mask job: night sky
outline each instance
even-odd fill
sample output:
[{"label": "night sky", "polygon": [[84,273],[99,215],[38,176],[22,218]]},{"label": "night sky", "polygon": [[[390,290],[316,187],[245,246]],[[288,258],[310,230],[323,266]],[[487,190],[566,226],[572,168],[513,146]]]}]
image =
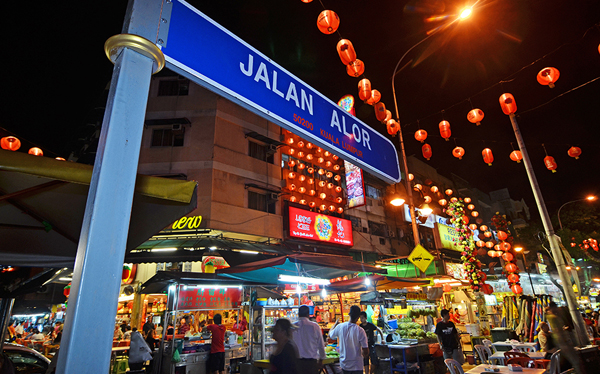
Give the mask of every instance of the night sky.
[{"label": "night sky", "polygon": [[[600,98],[600,79],[573,90],[600,76],[600,1],[504,0],[500,1],[479,1],[471,17],[444,29],[412,50],[403,61],[396,79],[396,92],[407,152],[421,157],[421,144],[414,139],[414,132],[420,127],[428,131],[433,153],[430,163],[443,175],[457,174],[485,192],[508,186],[514,199],[524,198],[534,212],[535,206],[523,164],[515,164],[508,156],[516,142],[509,120],[500,109],[498,98],[504,92],[513,93],[518,105],[518,121],[550,212],[564,202],[600,192],[599,154],[600,124],[598,113]],[[78,131],[88,120],[112,75],[112,65],[104,55],[103,44],[107,38],[120,32],[127,1],[71,2],[11,2],[6,20],[3,98],[0,126],[41,147],[47,155],[67,157],[73,146]],[[350,39],[366,68],[364,76],[382,93],[382,102],[394,113],[391,86],[392,72],[400,57],[431,30],[455,18],[465,1],[321,0],[326,8],[335,11],[342,20],[337,34],[324,35],[317,29],[316,20],[323,7],[318,0],[306,4],[298,0],[221,0],[217,1],[190,1],[193,5],[286,69],[334,101],[346,94],[357,96],[358,79],[348,76],[334,48],[340,38]],[[537,72],[548,66],[559,68],[561,75],[554,89],[539,85],[536,80]],[[358,118],[385,134],[385,127],[376,120],[371,106],[358,102],[356,109]],[[471,107],[482,109],[486,115],[479,128],[467,121],[466,116]],[[451,123],[453,137],[448,143],[439,136],[438,123],[444,119]],[[544,149],[559,163],[557,173],[550,173],[543,164]],[[481,150],[486,147],[493,149],[495,160],[491,168],[482,161]],[[578,161],[566,155],[569,146],[580,146],[583,153]],[[467,151],[460,162],[450,154],[456,143]],[[449,16],[444,20],[428,21],[432,16]]]}]

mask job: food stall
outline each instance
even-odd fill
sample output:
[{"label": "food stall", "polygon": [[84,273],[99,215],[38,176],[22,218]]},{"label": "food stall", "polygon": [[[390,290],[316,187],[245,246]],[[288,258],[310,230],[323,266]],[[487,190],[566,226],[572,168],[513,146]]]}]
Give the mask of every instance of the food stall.
[{"label": "food stall", "polygon": [[[154,356],[154,365],[159,365],[161,374],[206,373],[206,365],[211,345],[210,333],[202,332],[202,326],[213,322],[214,314],[219,313],[223,319],[222,323],[227,329],[225,337],[225,360],[226,370],[235,372],[240,363],[248,359],[249,353],[249,334],[240,328],[242,317],[248,311],[244,309],[243,302],[249,295],[249,287],[259,285],[251,282],[224,278],[214,274],[160,271],[143,285],[141,292],[145,294],[154,294],[162,292],[167,293],[166,309],[163,314],[165,325],[158,349]],[[189,325],[182,329],[183,324]]]}]

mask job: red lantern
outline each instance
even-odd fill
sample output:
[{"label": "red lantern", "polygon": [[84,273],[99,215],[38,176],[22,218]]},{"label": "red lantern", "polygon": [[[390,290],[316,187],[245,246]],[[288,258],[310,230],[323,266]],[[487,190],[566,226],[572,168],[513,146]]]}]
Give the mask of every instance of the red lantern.
[{"label": "red lantern", "polygon": [[28,153],[35,156],[43,156],[43,152],[40,148],[34,147],[33,147],[29,149]]},{"label": "red lantern", "polygon": [[432,150],[430,145],[426,143],[422,146],[422,151],[423,157],[427,159],[429,161],[432,156]]},{"label": "red lantern", "polygon": [[338,207],[337,210],[338,213],[341,214],[345,211],[344,210],[342,207]]},{"label": "red lantern", "polygon": [[447,205],[447,200],[443,199],[440,199],[438,202],[438,203],[440,206],[444,206]]},{"label": "red lantern", "polygon": [[559,70],[555,68],[551,67],[549,67],[542,69],[537,75],[537,81],[542,85],[547,85],[551,88],[554,88],[554,84],[558,79],[560,75]]},{"label": "red lantern", "polygon": [[443,292],[451,292],[452,288],[449,284],[445,283],[442,288],[443,288]]},{"label": "red lantern", "polygon": [[485,148],[482,152],[483,159],[485,163],[486,163],[490,166],[492,166],[492,163],[494,159],[493,156],[491,149],[487,148]]},{"label": "red lantern", "polygon": [[511,244],[507,242],[503,242],[501,245],[501,249],[505,251],[507,251],[511,249]]},{"label": "red lantern", "polygon": [[484,118],[484,112],[480,109],[473,109],[468,113],[467,118],[469,122],[474,123],[478,126],[480,125],[480,121]]},{"label": "red lantern", "polygon": [[300,0],[304,3],[309,3],[313,1],[314,0]]},{"label": "red lantern", "polygon": [[510,159],[515,162],[520,163],[523,157],[521,151],[515,150],[514,151],[510,153]]},{"label": "red lantern", "polygon": [[487,231],[488,229],[489,228],[485,225],[481,225],[480,227],[480,231]]},{"label": "red lantern", "polygon": [[423,144],[427,137],[427,133],[425,130],[421,130],[421,129],[415,132],[415,138],[416,140],[421,142]]},{"label": "red lantern", "polygon": [[461,147],[455,147],[452,152],[453,156],[461,160],[465,153],[465,150]]},{"label": "red lantern", "polygon": [[424,195],[424,202],[428,204],[432,202],[432,198],[431,197],[426,195],[425,197]]},{"label": "red lantern", "polygon": [[360,99],[364,102],[371,98],[371,82],[367,79],[365,78],[360,80],[358,84],[359,94],[358,94]]},{"label": "red lantern", "polygon": [[487,279],[487,275],[482,271],[479,271],[478,274],[481,280],[484,281]]},{"label": "red lantern", "polygon": [[485,282],[482,286],[482,289],[483,293],[489,295],[493,293],[493,287],[490,285],[486,283]]},{"label": "red lantern", "polygon": [[449,122],[444,120],[439,123],[439,128],[441,137],[448,141],[451,135],[451,131],[450,124]]},{"label": "red lantern", "polygon": [[345,39],[341,39],[337,44],[336,48],[339,56],[343,64],[347,65],[351,63],[356,60],[357,56],[353,46],[349,40]]},{"label": "red lantern", "polygon": [[332,34],[339,28],[340,20],[338,16],[334,11],[328,10],[323,10],[319,15],[317,21],[317,25],[320,31],[325,34]]},{"label": "red lantern", "polygon": [[484,247],[486,243],[482,240],[480,240],[476,242],[476,245],[479,247]]},{"label": "red lantern", "polygon": [[374,105],[380,101],[381,97],[381,95],[379,91],[375,89],[374,89],[372,90],[371,91],[371,97],[365,101],[367,102],[366,103],[370,105]]},{"label": "red lantern", "polygon": [[508,263],[505,268],[506,271],[510,273],[514,273],[518,270],[517,266],[513,263]]},{"label": "red lantern", "polygon": [[513,260],[514,258],[513,254],[509,252],[507,252],[503,254],[502,257],[505,261],[509,262]]},{"label": "red lantern", "polygon": [[347,74],[353,77],[358,77],[362,75],[364,73],[365,69],[364,64],[360,59],[356,59],[356,60],[347,65]]},{"label": "red lantern", "polygon": [[390,111],[388,110],[386,110],[386,114],[384,120],[383,119],[382,123],[387,124],[388,121],[392,119],[392,115]]},{"label": "red lantern", "polygon": [[523,291],[522,287],[520,285],[516,284],[515,283],[512,287],[511,285],[511,290],[512,290],[514,294],[521,294]]},{"label": "red lantern", "polygon": [[479,213],[476,211],[472,211],[471,214],[473,217],[478,217]]},{"label": "red lantern", "polygon": [[512,283],[518,283],[520,278],[519,275],[512,273],[514,274],[509,274],[507,277],[508,281]]},{"label": "red lantern", "polygon": [[477,229],[477,225],[475,224],[470,224],[469,227],[471,230],[475,230]]},{"label": "red lantern", "polygon": [[[470,224],[469,223],[469,217],[465,215],[465,216],[462,217],[463,223],[466,225]],[[456,201],[452,201],[453,200],[457,198],[453,198],[452,197],[451,201],[451,202],[455,202]]]},{"label": "red lantern", "polygon": [[582,152],[580,148],[578,147],[571,147],[568,151],[568,155],[573,158],[578,159]]},{"label": "red lantern", "polygon": [[464,198],[464,202],[468,204],[469,203],[473,200],[470,199],[472,198],[466,197]]},{"label": "red lantern", "polygon": [[508,238],[508,234],[506,232],[502,231],[498,231],[497,234],[498,239],[503,241],[507,239]]},{"label": "red lantern", "polygon": [[436,186],[432,186],[431,188],[430,186],[430,191],[433,193],[437,193],[439,190],[440,189]]},{"label": "red lantern", "polygon": [[474,204],[468,204],[467,207],[468,210],[473,210],[475,208]]},{"label": "red lantern", "polygon": [[448,196],[451,196],[453,194],[453,190],[452,189],[449,189],[445,190],[445,194]]},{"label": "red lantern", "polygon": [[64,287],[63,291],[63,295],[68,298],[70,294],[71,284],[71,282],[70,281],[68,285]]},{"label": "red lantern", "polygon": [[492,235],[492,233],[488,231],[484,233],[484,235],[486,238],[490,238]]},{"label": "red lantern", "polygon": [[308,205],[310,208],[314,208],[316,206],[316,202],[314,201],[310,201],[308,204]]},{"label": "red lantern", "polygon": [[389,134],[393,136],[395,136],[398,132],[400,128],[400,127],[399,123],[395,120],[393,119],[391,119],[387,121],[386,125],[388,133]]},{"label": "red lantern", "polygon": [[381,122],[382,121],[385,119],[386,113],[386,108],[384,103],[382,102],[378,102],[378,103],[374,105],[375,113],[377,120]]},{"label": "red lantern", "polygon": [[557,164],[555,160],[552,156],[546,156],[544,159],[544,163],[547,169],[551,171],[554,173],[556,172]]},{"label": "red lantern", "polygon": [[501,95],[499,100],[503,113],[507,115],[513,114],[517,111],[517,107],[516,102],[512,94],[508,93],[504,93],[506,94]]},{"label": "red lantern", "polygon": [[496,257],[496,251],[492,250],[490,250],[487,252],[488,256],[492,257]]},{"label": "red lantern", "polygon": [[20,147],[21,143],[19,139],[13,136],[8,136],[0,139],[0,145],[2,149],[13,151],[17,151]]},{"label": "red lantern", "polygon": [[495,244],[494,243],[493,241],[487,241],[489,242],[485,242],[486,247],[491,249],[492,248],[493,248]]}]

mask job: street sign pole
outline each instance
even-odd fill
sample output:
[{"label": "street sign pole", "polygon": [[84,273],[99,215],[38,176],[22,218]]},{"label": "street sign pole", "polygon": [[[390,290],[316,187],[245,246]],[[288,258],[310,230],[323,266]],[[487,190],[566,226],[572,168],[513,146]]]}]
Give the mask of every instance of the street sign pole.
[{"label": "street sign pole", "polygon": [[148,56],[161,56],[160,51],[151,40],[156,40],[160,21],[161,1],[148,2],[137,0],[130,0],[123,30],[140,35],[121,35],[112,42],[112,50],[115,64],[90,186],[82,228],[78,246],[67,313],[57,365],[57,373],[108,373],[109,369],[117,304],[128,232],[146,108],[151,76],[162,63]]}]

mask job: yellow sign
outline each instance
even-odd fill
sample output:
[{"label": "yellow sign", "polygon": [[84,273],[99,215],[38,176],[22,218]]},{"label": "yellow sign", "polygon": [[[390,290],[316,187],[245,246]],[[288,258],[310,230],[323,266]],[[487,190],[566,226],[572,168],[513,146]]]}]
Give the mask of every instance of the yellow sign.
[{"label": "yellow sign", "polygon": [[193,217],[183,217],[177,221],[173,222],[172,229],[198,229],[202,221],[202,216],[195,216]]},{"label": "yellow sign", "polygon": [[411,253],[408,258],[409,261],[414,264],[417,268],[423,272],[427,271],[426,270],[434,259],[434,258],[424,247],[419,244],[415,247]]},{"label": "yellow sign", "polygon": [[461,250],[457,245],[459,237],[457,230],[453,227],[441,224],[438,222],[437,226],[440,238],[441,243],[443,248],[455,250],[459,251]]}]

